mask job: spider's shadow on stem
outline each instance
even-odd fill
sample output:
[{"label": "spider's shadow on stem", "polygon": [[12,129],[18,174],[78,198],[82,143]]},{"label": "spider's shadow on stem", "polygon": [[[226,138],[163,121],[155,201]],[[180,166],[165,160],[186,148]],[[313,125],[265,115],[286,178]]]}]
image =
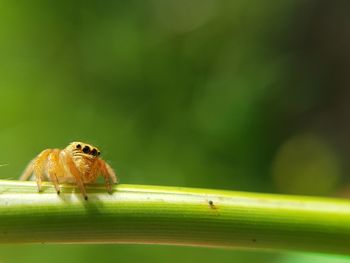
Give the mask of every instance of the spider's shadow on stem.
[{"label": "spider's shadow on stem", "polygon": [[106,192],[105,186],[101,184],[97,184],[85,185],[87,192],[87,198],[86,200],[77,186],[73,184],[64,184],[60,185],[60,193],[58,194],[55,189],[53,185],[44,184],[46,185],[43,185],[40,193],[45,194],[57,194],[58,198],[62,201],[68,205],[74,203],[76,203],[78,198],[80,204],[81,203],[89,213],[96,215],[100,211],[104,204],[100,199],[100,195],[107,195],[112,197],[116,194],[117,190],[113,189],[111,193]]}]

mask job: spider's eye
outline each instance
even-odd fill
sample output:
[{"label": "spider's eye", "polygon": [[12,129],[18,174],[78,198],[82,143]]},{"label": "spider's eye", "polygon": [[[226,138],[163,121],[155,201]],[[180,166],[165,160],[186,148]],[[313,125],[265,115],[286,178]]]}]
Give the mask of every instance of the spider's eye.
[{"label": "spider's eye", "polygon": [[77,144],[76,147],[77,149],[81,149],[81,145],[79,144]]},{"label": "spider's eye", "polygon": [[96,149],[92,149],[91,153],[94,157],[95,156],[97,155],[97,150]]},{"label": "spider's eye", "polygon": [[90,151],[90,147],[89,146],[85,146],[83,149],[84,154],[85,153],[89,153]]},{"label": "spider's eye", "polygon": [[97,152],[98,157],[101,153],[102,152]]}]

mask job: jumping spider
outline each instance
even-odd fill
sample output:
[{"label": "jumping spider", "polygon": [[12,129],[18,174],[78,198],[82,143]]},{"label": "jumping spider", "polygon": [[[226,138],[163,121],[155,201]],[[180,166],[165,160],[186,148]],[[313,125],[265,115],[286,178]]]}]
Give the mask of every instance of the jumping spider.
[{"label": "jumping spider", "polygon": [[60,183],[76,183],[80,189],[85,199],[87,200],[87,193],[84,185],[87,184],[94,183],[100,174],[104,177],[105,186],[110,194],[112,190],[110,185],[118,183],[118,180],[112,168],[103,160],[99,157],[100,153],[99,149],[89,144],[80,142],[72,142],[64,150],[56,149],[47,149],[43,151],[29,163],[19,180],[28,180],[34,173],[39,193],[41,189],[42,180],[48,181],[52,181],[58,194],[60,193]]}]

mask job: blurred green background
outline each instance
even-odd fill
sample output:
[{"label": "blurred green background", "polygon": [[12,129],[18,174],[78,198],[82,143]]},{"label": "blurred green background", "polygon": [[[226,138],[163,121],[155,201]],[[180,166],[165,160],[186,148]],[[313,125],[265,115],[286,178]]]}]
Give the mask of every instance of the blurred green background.
[{"label": "blurred green background", "polygon": [[[250,1],[234,0],[72,1],[18,1],[0,0],[0,164],[9,164],[0,168],[0,178],[17,179],[28,161],[43,149],[53,147],[64,148],[69,142],[79,140],[93,144],[101,148],[103,156],[119,174],[122,183],[199,187],[277,193],[350,197],[350,183],[348,159],[350,151],[350,77],[350,1]],[[36,262],[44,257],[53,262],[107,262],[116,261],[131,262],[214,262],[349,262],[350,258],[304,254],[261,252],[156,246],[125,245],[1,245],[0,250],[0,262]]]}]

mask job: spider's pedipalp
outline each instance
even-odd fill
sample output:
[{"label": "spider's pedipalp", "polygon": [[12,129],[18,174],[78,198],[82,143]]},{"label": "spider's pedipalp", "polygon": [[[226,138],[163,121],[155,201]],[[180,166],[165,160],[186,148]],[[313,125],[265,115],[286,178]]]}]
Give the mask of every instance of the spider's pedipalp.
[{"label": "spider's pedipalp", "polygon": [[61,164],[60,163],[59,154],[60,150],[56,149],[50,153],[48,157],[48,161],[47,166],[48,174],[50,178],[53,183],[58,194],[60,193],[60,189],[59,184],[58,177],[63,173]]},{"label": "spider's pedipalp", "polygon": [[68,153],[67,155],[64,149],[60,154],[60,157],[65,166],[66,164],[66,172],[68,171],[75,179],[75,180],[83,195],[86,201],[88,199],[85,187],[82,179],[81,174],[74,163],[74,162],[71,156],[70,157]]}]

